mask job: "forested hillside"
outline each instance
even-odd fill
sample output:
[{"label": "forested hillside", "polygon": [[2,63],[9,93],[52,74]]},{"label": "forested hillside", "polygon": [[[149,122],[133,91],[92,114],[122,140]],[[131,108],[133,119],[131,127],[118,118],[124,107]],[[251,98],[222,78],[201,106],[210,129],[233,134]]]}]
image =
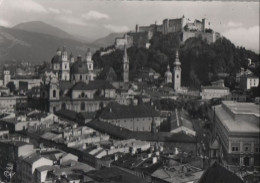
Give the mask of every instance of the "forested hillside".
[{"label": "forested hillside", "polygon": [[[247,68],[248,58],[252,59],[252,62],[259,64],[259,56],[260,55],[241,47],[237,47],[230,41],[224,37],[209,45],[203,40],[199,38],[190,38],[182,45],[180,41],[180,33],[167,34],[169,35],[155,34],[151,41],[151,45],[149,49],[132,47],[128,49],[128,53],[130,62],[130,78],[137,70],[137,69],[143,66],[149,66],[158,72],[163,76],[168,63],[169,63],[172,69],[175,57],[175,53],[177,49],[179,50],[180,60],[182,64],[182,85],[198,87],[202,84],[209,84],[210,81],[218,79],[217,76],[218,73],[226,73],[230,75],[228,79],[230,83],[234,82],[235,73],[239,71],[241,67]],[[103,67],[112,66],[118,75],[121,73],[123,50],[117,50],[101,57],[98,52],[95,53],[93,58],[99,67]],[[254,70],[257,75],[259,68]]]}]

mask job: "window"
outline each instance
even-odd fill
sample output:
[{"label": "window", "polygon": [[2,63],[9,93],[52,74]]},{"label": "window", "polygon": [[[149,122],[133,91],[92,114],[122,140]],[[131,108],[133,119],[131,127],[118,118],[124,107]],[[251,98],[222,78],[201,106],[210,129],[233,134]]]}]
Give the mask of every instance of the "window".
[{"label": "window", "polygon": [[233,152],[238,152],[239,151],[239,147],[237,146],[233,146],[232,149]]},{"label": "window", "polygon": [[80,107],[82,112],[83,111],[85,110],[85,104],[86,103],[82,102]]},{"label": "window", "polygon": [[255,147],[255,152],[258,153],[260,152],[260,148],[259,147]]},{"label": "window", "polygon": [[177,74],[176,78],[179,78],[179,75]]},{"label": "window", "polygon": [[55,99],[56,95],[56,90],[53,90],[53,96]]},{"label": "window", "polygon": [[83,97],[84,99],[85,94],[83,91],[81,94],[82,99]]},{"label": "window", "polygon": [[66,70],[67,66],[65,63],[65,68]]},{"label": "window", "polygon": [[82,80],[82,75],[80,75],[80,80]]}]

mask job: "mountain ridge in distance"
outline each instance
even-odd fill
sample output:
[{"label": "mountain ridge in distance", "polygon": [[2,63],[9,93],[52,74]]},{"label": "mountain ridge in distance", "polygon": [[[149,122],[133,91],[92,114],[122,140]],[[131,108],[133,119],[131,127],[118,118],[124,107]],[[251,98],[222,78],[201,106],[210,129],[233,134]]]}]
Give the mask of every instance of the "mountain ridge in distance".
[{"label": "mountain ridge in distance", "polygon": [[79,54],[84,55],[89,47],[93,53],[98,48],[92,44],[81,42],[77,40],[68,38],[62,38],[52,35],[41,33],[23,30],[15,28],[8,28],[0,26],[0,63],[11,61],[27,61],[33,63],[41,63],[44,61],[50,62],[58,47],[66,46],[68,53],[72,52],[75,57]]}]

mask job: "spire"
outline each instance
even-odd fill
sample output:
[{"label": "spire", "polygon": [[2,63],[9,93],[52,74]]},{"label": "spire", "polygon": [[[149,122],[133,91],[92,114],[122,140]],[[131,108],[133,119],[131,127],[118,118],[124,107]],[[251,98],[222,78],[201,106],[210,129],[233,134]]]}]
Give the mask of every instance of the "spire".
[{"label": "spire", "polygon": [[174,66],[180,66],[181,64],[179,60],[179,54],[177,49],[176,54],[175,61],[174,62]]},{"label": "spire", "polygon": [[124,46],[124,62],[128,61],[128,57],[127,52],[126,43]]}]

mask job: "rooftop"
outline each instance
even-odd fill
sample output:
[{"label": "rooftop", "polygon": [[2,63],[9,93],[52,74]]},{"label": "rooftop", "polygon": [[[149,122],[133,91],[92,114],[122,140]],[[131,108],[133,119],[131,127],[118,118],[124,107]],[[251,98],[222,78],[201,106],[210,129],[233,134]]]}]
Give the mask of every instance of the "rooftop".
[{"label": "rooftop", "polygon": [[101,113],[100,118],[107,119],[120,119],[129,118],[148,117],[158,117],[160,116],[159,112],[155,111],[151,106],[147,105],[129,106],[120,105],[115,103],[111,104]]},{"label": "rooftop", "polygon": [[213,165],[206,170],[198,182],[199,183],[245,183],[240,178],[233,173],[229,171],[225,168],[223,167],[219,164],[215,162]]},{"label": "rooftop", "polygon": [[227,130],[231,132],[250,133],[254,133],[258,135],[259,136],[260,129],[259,114],[259,105],[258,105],[251,103],[239,103],[231,101],[223,101],[221,105],[215,107],[215,111],[218,118],[227,129]]},{"label": "rooftop", "polygon": [[130,131],[126,129],[116,126],[112,125],[108,123],[94,120],[86,124],[88,126],[94,129],[122,139],[133,139],[145,141],[158,141],[173,142],[194,143],[196,142],[196,138],[183,133],[179,133],[173,134],[169,132],[161,132],[157,133],[145,132],[140,132]]}]

